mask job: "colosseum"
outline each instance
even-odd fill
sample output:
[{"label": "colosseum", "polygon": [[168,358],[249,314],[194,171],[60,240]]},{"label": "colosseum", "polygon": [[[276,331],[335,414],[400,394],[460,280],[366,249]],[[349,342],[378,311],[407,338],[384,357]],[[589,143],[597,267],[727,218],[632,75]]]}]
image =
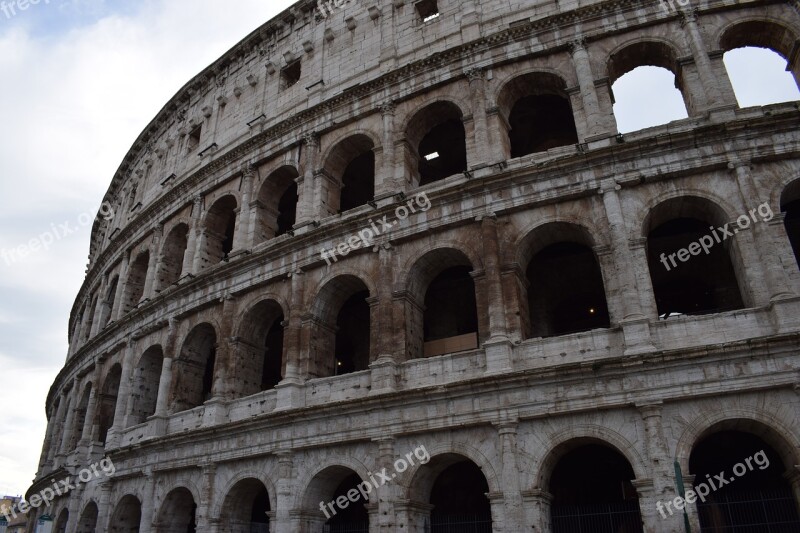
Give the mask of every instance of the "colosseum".
[{"label": "colosseum", "polygon": [[[70,315],[68,356],[46,399],[48,427],[36,478],[28,492],[31,533],[471,533],[800,532],[800,102],[740,107],[722,57],[744,47],[768,48],[786,60],[790,74],[800,81],[800,7],[779,1],[501,0],[364,0],[323,4],[302,0],[269,21],[185,85],[142,131],[114,176],[105,198],[116,214],[93,224],[88,272]],[[620,134],[612,84],[641,65],[671,72],[689,117]],[[53,492],[68,477],[75,485]]]}]

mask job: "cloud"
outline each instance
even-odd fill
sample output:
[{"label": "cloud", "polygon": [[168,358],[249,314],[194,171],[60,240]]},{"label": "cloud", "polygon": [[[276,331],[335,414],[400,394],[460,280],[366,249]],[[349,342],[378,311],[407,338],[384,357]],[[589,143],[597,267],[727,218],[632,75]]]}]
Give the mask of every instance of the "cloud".
[{"label": "cloud", "polygon": [[[17,248],[67,220],[75,227],[79,215],[88,210],[96,211],[114,174],[131,144],[155,115],[186,82],[256,28],[293,2],[289,1],[240,0],[233,5],[212,0],[148,0],[141,2],[114,2],[99,0],[54,1],[38,4],[8,20],[0,15],[0,102],[4,118],[0,138],[0,250]],[[0,258],[0,357],[5,379],[0,391],[0,404],[16,409],[6,417],[0,440],[0,463],[3,473],[1,492],[24,493],[35,473],[45,430],[44,403],[49,386],[66,358],[69,312],[86,271],[90,227],[78,227],[74,233],[56,241],[48,251],[38,251],[14,262]]]}]

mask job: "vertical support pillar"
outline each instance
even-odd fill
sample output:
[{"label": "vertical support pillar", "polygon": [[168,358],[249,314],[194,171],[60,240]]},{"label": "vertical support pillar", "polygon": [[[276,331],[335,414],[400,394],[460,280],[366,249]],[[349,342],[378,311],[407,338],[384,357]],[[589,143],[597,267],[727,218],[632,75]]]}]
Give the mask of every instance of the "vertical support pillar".
[{"label": "vertical support pillar", "polygon": [[240,205],[236,224],[237,228],[235,233],[232,254],[240,253],[252,248],[253,244],[253,229],[250,224],[251,220],[252,202],[252,192],[254,180],[257,170],[252,164],[247,163],[242,170],[241,189],[241,205]]},{"label": "vertical support pillar", "polygon": [[92,379],[92,387],[90,393],[84,425],[82,429],[81,438],[79,443],[79,447],[84,447],[91,443],[94,424],[98,401],[98,392],[101,375],[101,364],[99,360],[95,360],[95,370]]},{"label": "vertical support pillar", "polygon": [[155,294],[155,283],[157,272],[160,268],[161,259],[160,254],[160,247],[163,231],[163,225],[160,224],[156,226],[153,234],[151,248],[143,293],[143,300],[151,299]]},{"label": "vertical support pillar", "polygon": [[[374,514],[370,516],[370,530],[382,533],[394,533],[400,529],[397,526],[397,519],[395,509],[395,505],[400,499],[399,483],[388,483],[376,488],[375,492],[370,497],[370,505],[376,504],[377,518]],[[379,461],[375,471],[379,470],[381,465],[392,465],[396,455],[395,448],[395,439],[392,437],[383,437],[375,440],[378,445],[379,451],[378,455]],[[377,520],[377,525],[372,521]]]},{"label": "vertical support pillar", "polygon": [[592,72],[590,56],[582,39],[578,39],[570,43],[570,50],[578,80],[587,124],[588,137],[581,141],[589,141],[596,137],[611,136],[617,133],[616,126],[613,121],[613,116],[607,116],[602,110],[596,88],[594,76]]},{"label": "vertical support pillar", "polygon": [[305,280],[305,274],[299,269],[291,274],[291,298],[289,316],[284,331],[285,340],[284,355],[286,362],[285,378],[276,387],[278,396],[276,410],[288,409],[300,406],[304,403],[302,385],[305,380],[307,368],[302,368],[301,339],[302,335]]},{"label": "vertical support pillar", "polygon": [[105,307],[104,296],[108,282],[108,273],[105,273],[102,277],[100,285],[96,293],[97,302],[92,319],[92,327],[90,333],[90,337],[96,336],[99,332],[101,328],[101,322],[105,314]]},{"label": "vertical support pillar", "polygon": [[146,480],[142,497],[141,508],[141,516],[139,533],[151,533],[153,530],[153,525],[156,521],[155,508],[155,493],[157,485],[155,474],[152,471],[152,467],[147,467],[144,474]]},{"label": "vertical support pillar", "polygon": [[651,351],[655,349],[652,344],[648,320],[642,312],[640,296],[641,289],[638,285],[633,263],[630,259],[631,251],[628,244],[627,233],[622,207],[618,192],[621,188],[612,178],[603,182],[600,192],[602,196],[607,218],[611,231],[613,256],[621,287],[624,315],[621,320],[626,344],[625,354],[629,355]]},{"label": "vertical support pillar", "polygon": [[69,402],[68,410],[66,412],[66,417],[62,431],[60,447],[60,455],[63,457],[69,454],[72,450],[69,449],[70,445],[70,436],[73,430],[73,426],[74,414],[77,408],[77,403],[79,402],[77,386],[77,380],[74,380],[72,385],[70,391],[75,394],[75,402]]},{"label": "vertical support pillar", "polygon": [[380,107],[383,125],[382,139],[383,157],[383,167],[380,172],[380,180],[375,184],[376,198],[395,193],[401,190],[400,184],[396,179],[395,173],[396,157],[397,152],[395,145],[395,113],[396,107],[393,101],[385,101]]},{"label": "vertical support pillar", "polygon": [[98,516],[97,525],[99,531],[108,531],[109,522],[111,517],[111,497],[112,483],[109,479],[101,483],[100,488],[100,500],[98,504]]},{"label": "vertical support pillar", "polygon": [[521,488],[519,484],[519,474],[517,458],[517,421],[505,421],[495,424],[499,436],[502,461],[503,498],[505,509],[505,521],[503,531],[509,532],[523,531],[523,506]]},{"label": "vertical support pillar", "polygon": [[293,533],[292,526],[292,520],[290,512],[292,507],[293,496],[293,457],[291,451],[281,451],[277,453],[278,467],[278,479],[276,483],[276,493],[277,506],[275,518],[275,533]]},{"label": "vertical support pillar", "polygon": [[476,149],[475,154],[475,159],[470,166],[472,168],[485,166],[490,163],[492,148],[490,142],[486,105],[485,88],[485,74],[482,69],[474,68],[465,72],[465,75],[469,82],[475,128],[475,136],[474,140]]},{"label": "vertical support pillar", "polygon": [[693,95],[704,99],[704,107],[711,108],[726,105],[736,105],[736,101],[730,102],[724,102],[719,87],[720,83],[730,83],[727,77],[721,78],[713,77],[714,68],[709,57],[697,20],[696,9],[685,7],[680,10],[681,25],[687,34],[688,40],[699,76],[703,91],[703,95]]},{"label": "vertical support pillar", "polygon": [[376,321],[372,322],[371,327],[375,333],[373,337],[377,343],[377,357],[370,366],[371,372],[371,385],[370,396],[395,391],[398,383],[396,352],[393,342],[393,336],[388,334],[394,327],[392,320],[393,306],[392,290],[394,278],[393,258],[391,245],[387,243],[380,247],[379,254],[380,283],[378,287]]},{"label": "vertical support pillar", "polygon": [[131,255],[130,250],[126,250],[123,256],[117,289],[114,299],[116,309],[113,315],[113,320],[119,320],[125,312],[125,303],[123,300],[128,282],[128,276],[130,265]]},{"label": "vertical support pillar", "polygon": [[196,519],[197,526],[197,530],[210,533],[216,533],[218,524],[211,515],[211,511],[213,506],[215,479],[217,468],[216,464],[201,465],[203,482],[200,496],[200,500],[198,503]]},{"label": "vertical support pillar", "polygon": [[316,181],[315,172],[318,167],[319,153],[319,138],[315,133],[311,132],[304,135],[302,140],[305,151],[305,160],[303,166],[302,178],[298,178],[298,191],[299,199],[297,209],[297,225],[304,225],[312,222],[318,218],[318,213],[321,207],[316,205],[315,190]]},{"label": "vertical support pillar", "polygon": [[194,196],[192,207],[190,227],[187,236],[187,248],[185,253],[181,271],[181,277],[191,274],[195,274],[197,271],[195,268],[197,257],[197,253],[199,246],[199,240],[201,232],[201,216],[203,200],[201,195]]},{"label": "vertical support pillar", "polygon": [[484,263],[486,275],[486,287],[489,330],[489,339],[483,344],[486,354],[486,363],[487,373],[496,373],[505,372],[511,369],[513,365],[512,359],[513,347],[508,335],[505,313],[506,308],[500,270],[501,255],[500,248],[500,241],[496,217],[493,212],[481,217],[481,232],[484,249]]}]

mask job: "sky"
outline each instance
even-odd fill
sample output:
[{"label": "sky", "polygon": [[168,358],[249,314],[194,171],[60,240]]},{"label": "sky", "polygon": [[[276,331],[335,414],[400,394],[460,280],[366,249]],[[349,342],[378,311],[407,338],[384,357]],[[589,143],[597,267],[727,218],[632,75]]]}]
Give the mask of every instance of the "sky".
[{"label": "sky", "polygon": [[[0,2],[0,248],[0,364],[3,369],[0,402],[5,415],[0,433],[0,495],[23,495],[36,472],[46,426],[45,399],[51,383],[66,359],[68,315],[86,271],[91,221],[118,166],[138,135],[177,90],[241,39],[292,3],[288,0],[44,0],[23,10],[16,9],[17,0]],[[620,79],[614,87],[620,131],[630,131],[686,115],[678,93],[668,90],[675,82],[668,72],[645,67]],[[743,77],[739,97],[749,105],[798,98],[793,80],[783,72],[780,57],[772,66],[763,55],[731,59],[732,76]],[[23,257],[17,249],[32,240],[49,245]],[[773,73],[754,72],[756,67]]]}]

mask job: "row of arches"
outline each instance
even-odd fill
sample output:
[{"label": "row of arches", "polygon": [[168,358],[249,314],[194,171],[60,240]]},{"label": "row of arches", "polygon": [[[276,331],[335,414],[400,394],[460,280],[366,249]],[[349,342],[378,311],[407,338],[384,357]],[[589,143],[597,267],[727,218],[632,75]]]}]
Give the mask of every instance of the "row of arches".
[{"label": "row of arches", "polygon": [[[124,290],[118,295],[119,274],[112,279],[103,294],[93,294],[77,316],[74,338],[81,343],[106,326],[113,316],[118,318],[138,305],[142,300],[168,288],[184,276],[225,261],[237,246],[237,240],[254,245],[291,232],[297,220],[301,193],[298,189],[299,165],[287,165],[274,170],[259,183],[253,207],[231,194],[216,199],[197,224],[187,221],[177,223],[170,227],[158,250],[143,249],[132,257],[124,281]],[[506,153],[500,159],[515,158],[561,146],[576,145],[581,137],[573,110],[580,95],[570,90],[564,74],[541,70],[509,77],[492,97],[499,120],[493,125],[503,131],[496,144]],[[468,152],[476,149],[474,126],[465,127],[475,112],[465,108],[465,102],[443,99],[434,101],[415,111],[401,126],[400,156],[407,181],[413,189],[468,170]],[[340,213],[371,203],[376,195],[376,176],[386,149],[379,133],[361,130],[336,141],[321,153],[320,170],[311,169],[326,182],[317,195],[324,205],[317,208],[324,214]],[[676,80],[689,109],[696,107],[687,89],[681,85],[680,56],[675,44],[665,40],[645,40],[626,44],[611,54],[606,67],[612,84],[644,68],[667,69]],[[740,21],[725,30],[720,37],[720,48],[728,53],[750,46],[762,47],[786,59],[791,50],[791,30],[776,21]],[[254,220],[247,220],[239,212],[248,212],[252,207]]]},{"label": "row of arches", "polygon": [[[748,420],[730,420],[707,429],[692,447],[684,480],[687,490],[705,483],[708,493],[686,509],[700,530],[792,531],[800,525],[797,497],[790,482],[794,458],[792,447],[779,440],[769,428]],[[609,441],[595,437],[573,437],[546,453],[536,482],[543,502],[544,522],[553,533],[643,533],[648,514],[659,522],[670,518],[661,500],[650,499],[640,463],[632,461],[630,452]],[[412,530],[439,533],[462,531],[491,533],[503,506],[492,506],[490,493],[509,490],[497,485],[496,473],[461,452],[442,452],[429,457],[422,465],[394,464],[399,499],[395,504],[396,520]],[[293,525],[309,533],[335,532],[368,533],[378,510],[375,490],[357,490],[371,481],[371,474],[341,463],[319,468],[307,485],[292,494],[297,509],[290,516],[301,517],[302,524]],[[203,514],[215,519],[222,531],[237,533],[268,532],[277,518],[278,499],[272,482],[265,478],[243,474],[220,493],[221,503]],[[197,532],[201,519],[198,510],[198,496],[192,484],[172,488],[161,501],[152,518],[155,533]],[[144,519],[141,501],[135,494],[128,494],[118,499],[111,512],[110,531],[117,533],[137,533]],[[94,533],[98,520],[97,504],[90,501],[81,511],[78,532]],[[70,517],[66,509],[60,513],[56,532],[62,532]],[[707,487],[721,472],[731,480],[727,485]],[[337,500],[354,502],[343,507],[328,503]]]},{"label": "row of arches", "polygon": [[[379,338],[377,325],[381,302],[373,280],[354,274],[337,274],[320,285],[304,317],[295,317],[302,342],[290,353],[287,331],[289,307],[283,300],[268,297],[254,302],[235,317],[231,340],[223,339],[218,324],[199,322],[178,341],[176,354],[165,354],[161,345],[152,345],[135,358],[126,406],[117,427],[140,425],[156,413],[161,395],[163,416],[199,407],[213,397],[242,398],[270,390],[288,377],[289,364],[299,379],[323,378],[364,371],[377,359],[382,341],[402,361],[476,349],[489,337],[489,308],[478,258],[457,248],[441,247],[422,254],[409,268],[401,298],[393,297],[393,319],[399,324],[389,340]],[[518,291],[520,337],[525,339],[558,336],[611,327],[623,312],[608,289],[609,253],[598,254],[598,244],[588,229],[573,223],[551,222],[537,228],[520,241],[519,261],[525,278],[508,280],[507,289]],[[744,308],[750,301],[743,261],[735,238],[716,244],[684,264],[673,267],[664,259],[725,225],[730,218],[712,201],[687,195],[667,200],[655,207],[646,219],[646,252],[656,313],[664,320],[676,315],[708,314]],[[104,443],[115,421],[122,371],[120,363],[111,366],[95,399],[90,382],[73,400],[58,397],[51,409],[64,429],[61,439],[52,441],[50,454],[73,451],[80,440]],[[782,198],[786,232],[798,258],[800,249],[800,180],[787,187]],[[764,224],[772,211],[753,211],[763,218],[747,224]],[[164,374],[165,356],[171,358],[170,374]],[[226,352],[219,357],[220,343]]]}]

